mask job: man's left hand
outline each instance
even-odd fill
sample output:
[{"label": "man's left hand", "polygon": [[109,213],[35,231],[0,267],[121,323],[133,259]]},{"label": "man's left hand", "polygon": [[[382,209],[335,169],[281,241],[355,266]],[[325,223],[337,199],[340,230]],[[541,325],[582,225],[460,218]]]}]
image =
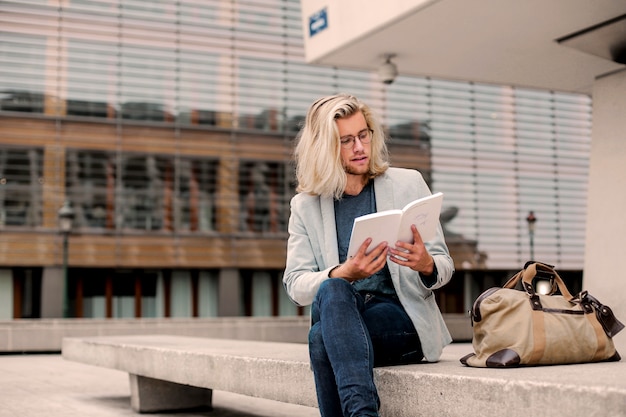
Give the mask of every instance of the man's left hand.
[{"label": "man's left hand", "polygon": [[395,247],[389,246],[389,259],[393,262],[400,265],[408,267],[415,271],[427,276],[433,274],[434,265],[434,261],[431,255],[429,254],[415,225],[411,225],[411,229],[413,234],[414,239],[414,243],[396,242]]}]

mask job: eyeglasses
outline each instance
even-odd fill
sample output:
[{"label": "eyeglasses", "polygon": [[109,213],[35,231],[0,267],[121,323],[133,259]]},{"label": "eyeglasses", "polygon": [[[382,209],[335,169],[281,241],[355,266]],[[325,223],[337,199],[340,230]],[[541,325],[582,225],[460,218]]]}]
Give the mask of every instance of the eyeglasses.
[{"label": "eyeglasses", "polygon": [[340,138],[340,143],[342,147],[348,149],[353,147],[357,138],[362,144],[366,144],[370,143],[371,139],[371,135],[372,131],[369,129],[364,129],[355,136],[345,136]]}]

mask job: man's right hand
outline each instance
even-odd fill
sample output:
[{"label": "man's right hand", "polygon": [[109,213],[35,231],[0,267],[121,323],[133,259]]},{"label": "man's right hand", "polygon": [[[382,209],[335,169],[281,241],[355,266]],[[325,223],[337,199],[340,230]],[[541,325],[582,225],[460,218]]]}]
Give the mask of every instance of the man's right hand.
[{"label": "man's right hand", "polygon": [[343,278],[349,281],[355,281],[369,277],[383,268],[387,261],[388,245],[385,241],[381,243],[368,253],[366,252],[373,239],[368,238],[362,244],[356,254],[331,272],[330,276],[333,278]]}]

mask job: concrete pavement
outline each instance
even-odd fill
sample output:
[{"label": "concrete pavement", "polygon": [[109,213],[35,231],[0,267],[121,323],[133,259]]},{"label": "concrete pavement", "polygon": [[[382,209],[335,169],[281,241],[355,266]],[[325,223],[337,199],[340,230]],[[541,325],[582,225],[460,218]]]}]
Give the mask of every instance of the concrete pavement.
[{"label": "concrete pavement", "polygon": [[[130,408],[130,399],[129,376],[124,372],[67,361],[58,354],[0,355],[0,417],[138,417]],[[214,411],[191,412],[170,414],[149,414],[152,416],[203,417],[320,417],[317,408],[307,407],[248,397],[214,390],[213,397]]]}]

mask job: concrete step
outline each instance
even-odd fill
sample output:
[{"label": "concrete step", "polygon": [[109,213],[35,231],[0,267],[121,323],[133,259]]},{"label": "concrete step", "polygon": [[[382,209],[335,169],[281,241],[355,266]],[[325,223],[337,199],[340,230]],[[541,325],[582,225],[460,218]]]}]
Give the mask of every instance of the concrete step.
[{"label": "concrete step", "polygon": [[[440,416],[546,417],[607,416],[615,417],[626,416],[626,362],[602,363],[509,369],[481,369],[464,367],[458,359],[472,351],[471,344],[464,343],[447,346],[439,363],[376,368],[375,376],[382,403],[381,415],[388,417]],[[220,390],[308,406],[316,406],[312,374],[309,367],[307,346],[303,344],[182,337],[178,336],[113,336],[90,338],[65,338],[63,344],[63,357],[69,360],[121,370],[135,375],[197,387]]]}]

